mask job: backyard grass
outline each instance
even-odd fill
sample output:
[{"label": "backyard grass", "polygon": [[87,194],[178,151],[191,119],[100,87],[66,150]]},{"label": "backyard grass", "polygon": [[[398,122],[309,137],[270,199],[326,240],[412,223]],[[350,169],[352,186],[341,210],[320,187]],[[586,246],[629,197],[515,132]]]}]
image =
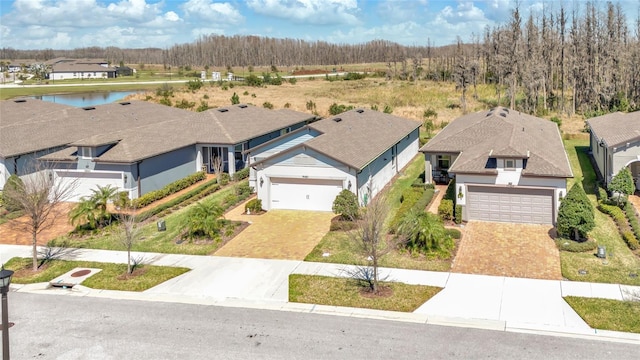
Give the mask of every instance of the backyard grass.
[{"label": "backyard grass", "polygon": [[590,327],[597,329],[627,332],[640,333],[640,302],[636,301],[622,301],[606,299],[575,297],[564,297],[565,301],[577,312]]},{"label": "backyard grass", "polygon": [[[560,252],[562,276],[570,280],[592,282],[615,283],[634,285],[640,285],[640,277],[630,277],[630,274],[640,274],[640,259],[630,250],[622,239],[614,222],[609,216],[595,209],[595,227],[590,233],[591,237],[596,240],[598,244],[606,247],[608,255],[607,262],[595,256],[595,251],[591,251],[582,253]],[[594,208],[598,205],[595,193],[596,175],[589,159],[588,149],[589,139],[575,139],[573,140],[565,140],[565,146],[574,174],[574,179],[569,179],[568,187],[579,181],[583,186]],[[586,270],[588,274],[580,275],[579,270]]]},{"label": "backyard grass", "polygon": [[16,271],[11,282],[18,284],[26,284],[48,282],[55,278],[68,272],[77,267],[94,268],[103,269],[98,273],[93,275],[81,284],[90,288],[110,290],[133,291],[143,291],[151,288],[163,282],[180,275],[190,270],[186,268],[143,265],[134,271],[134,276],[126,276],[127,264],[115,264],[99,262],[52,260],[45,264],[43,269],[35,273],[31,271],[32,258],[12,258],[5,264],[5,268]]},{"label": "backyard grass", "polygon": [[[367,265],[368,261],[362,254],[357,244],[343,231],[329,231],[313,250],[306,256],[305,261],[361,265]],[[413,256],[406,251],[394,250],[380,258],[379,266],[384,267],[436,271],[449,271],[451,266],[451,260],[427,259],[423,255]],[[424,170],[424,159],[420,154],[408,164],[397,179],[393,182],[387,193],[387,198],[390,208],[388,221],[392,220],[400,205],[400,198],[403,191],[411,186],[413,182]],[[328,252],[330,256],[322,256]]]},{"label": "backyard grass", "polygon": [[410,285],[392,282],[383,282],[379,285],[391,288],[391,294],[387,296],[363,296],[363,287],[353,279],[306,275],[291,274],[289,278],[289,301],[293,302],[337,306],[352,307],[405,312],[412,312],[439,292],[442,288],[419,285]]},{"label": "backyard grass", "polygon": [[[166,231],[158,231],[156,220],[143,223],[139,229],[140,239],[133,244],[132,251],[198,255],[205,255],[213,253],[223,244],[219,241],[202,242],[192,241],[185,241],[176,243],[185,227],[190,206],[176,210],[172,213],[162,217],[166,225]],[[120,240],[117,227],[113,226],[94,235],[80,238],[69,236],[58,238],[56,242],[66,242],[67,247],[76,248],[84,248],[114,250],[126,250]],[[209,201],[219,202],[235,191],[234,186],[229,186],[214,193],[205,198]]]}]

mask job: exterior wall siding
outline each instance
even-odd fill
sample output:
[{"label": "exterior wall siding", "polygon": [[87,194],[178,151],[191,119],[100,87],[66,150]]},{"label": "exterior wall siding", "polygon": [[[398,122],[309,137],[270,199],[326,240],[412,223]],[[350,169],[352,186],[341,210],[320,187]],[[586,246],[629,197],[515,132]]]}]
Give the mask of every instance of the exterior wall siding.
[{"label": "exterior wall siding", "polygon": [[193,146],[189,146],[174,151],[170,153],[164,154],[143,160],[139,165],[140,177],[140,194],[142,195],[148,192],[160,189],[170,183],[183,178],[195,172],[196,164],[196,152]]},{"label": "exterior wall siding", "polygon": [[630,142],[629,146],[624,145],[617,148],[615,150],[613,153],[612,171],[609,175],[613,177],[622,169],[628,165],[636,161],[640,161],[640,141],[637,142],[631,143]]},{"label": "exterior wall siding", "polygon": [[597,139],[592,132],[590,135],[590,146],[592,154],[596,164],[596,170],[599,174],[601,178],[608,182],[607,175],[607,170],[605,167],[606,160],[608,153],[608,148],[604,147],[601,147]]}]

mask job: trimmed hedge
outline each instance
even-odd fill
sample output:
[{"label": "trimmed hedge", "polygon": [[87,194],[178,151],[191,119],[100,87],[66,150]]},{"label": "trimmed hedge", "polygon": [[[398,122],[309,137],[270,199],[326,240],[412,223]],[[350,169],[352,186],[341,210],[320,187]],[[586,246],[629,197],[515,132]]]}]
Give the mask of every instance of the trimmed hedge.
[{"label": "trimmed hedge", "polygon": [[[637,249],[639,247],[638,240],[640,240],[640,222],[636,214],[635,209],[633,205],[629,200],[625,205],[625,209],[624,209],[628,219],[628,221],[631,227],[636,240],[635,242],[632,241],[636,248]],[[636,249],[631,248],[634,250]]]},{"label": "trimmed hedge", "polygon": [[249,177],[249,174],[250,168],[248,167],[234,173],[232,177],[233,179],[233,181],[240,181]]},{"label": "trimmed hedge", "polygon": [[457,229],[447,228],[449,229],[445,229],[445,234],[453,239],[460,239],[462,235],[461,232]]},{"label": "trimmed hedge", "polygon": [[443,198],[439,206],[438,207],[438,215],[444,220],[452,220],[454,215],[454,203],[452,200],[446,199]]},{"label": "trimmed hedge", "polygon": [[184,189],[206,178],[206,172],[200,171],[186,177],[177,181],[173,182],[158,190],[152,191],[143,195],[139,198],[132,200],[132,206],[136,208],[141,208],[147,206],[152,203]]},{"label": "trimmed hedge", "polygon": [[461,224],[462,222],[462,205],[455,205],[455,223],[457,224]]},{"label": "trimmed hedge", "polygon": [[404,191],[401,197],[401,205],[397,211],[392,221],[391,226],[393,232],[406,214],[413,209],[423,212],[426,207],[431,201],[434,195],[434,189],[430,188],[412,187]]},{"label": "trimmed hedge", "polygon": [[627,220],[626,214],[618,207],[614,205],[601,204],[598,207],[599,210],[608,215],[612,217],[618,227],[620,234],[631,250],[636,250],[640,248],[640,244]]},{"label": "trimmed hedge", "polygon": [[557,238],[555,241],[557,248],[562,251],[572,252],[577,253],[591,251],[595,250],[597,247],[597,243],[593,239],[589,239],[585,241],[581,242],[577,242],[573,240],[564,238]]},{"label": "trimmed hedge", "polygon": [[231,179],[230,175],[227,173],[220,173],[218,177],[218,181],[222,187],[228,184]]},{"label": "trimmed hedge", "polygon": [[143,212],[137,215],[137,221],[144,221],[166,210],[179,205],[185,206],[202,198],[211,194],[220,189],[220,187],[214,179],[183,194],[182,195],[170,200],[151,209]]}]

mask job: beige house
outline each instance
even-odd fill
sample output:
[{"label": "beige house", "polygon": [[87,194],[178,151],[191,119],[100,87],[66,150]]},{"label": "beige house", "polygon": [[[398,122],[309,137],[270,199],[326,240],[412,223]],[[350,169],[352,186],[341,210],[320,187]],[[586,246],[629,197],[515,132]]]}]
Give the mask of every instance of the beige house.
[{"label": "beige house", "polygon": [[590,149],[596,164],[597,172],[607,185],[615,175],[623,168],[628,167],[631,171],[636,185],[636,189],[640,190],[640,111],[628,113],[617,112],[590,119],[587,122],[590,128]]},{"label": "beige house", "polygon": [[453,121],[419,150],[425,154],[425,182],[456,180],[456,203],[462,206],[464,221],[474,220],[521,223],[555,224],[560,200],[566,193],[566,179],[573,176],[557,125],[550,121],[501,107],[467,115]]}]

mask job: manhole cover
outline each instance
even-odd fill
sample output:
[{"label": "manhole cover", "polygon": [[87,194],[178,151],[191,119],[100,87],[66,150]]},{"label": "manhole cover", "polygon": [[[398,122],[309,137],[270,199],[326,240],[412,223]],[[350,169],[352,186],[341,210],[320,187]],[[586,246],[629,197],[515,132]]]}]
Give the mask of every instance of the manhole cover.
[{"label": "manhole cover", "polygon": [[75,272],[70,275],[72,277],[81,277],[87,275],[91,273],[91,270],[85,269],[84,270],[80,270]]}]

